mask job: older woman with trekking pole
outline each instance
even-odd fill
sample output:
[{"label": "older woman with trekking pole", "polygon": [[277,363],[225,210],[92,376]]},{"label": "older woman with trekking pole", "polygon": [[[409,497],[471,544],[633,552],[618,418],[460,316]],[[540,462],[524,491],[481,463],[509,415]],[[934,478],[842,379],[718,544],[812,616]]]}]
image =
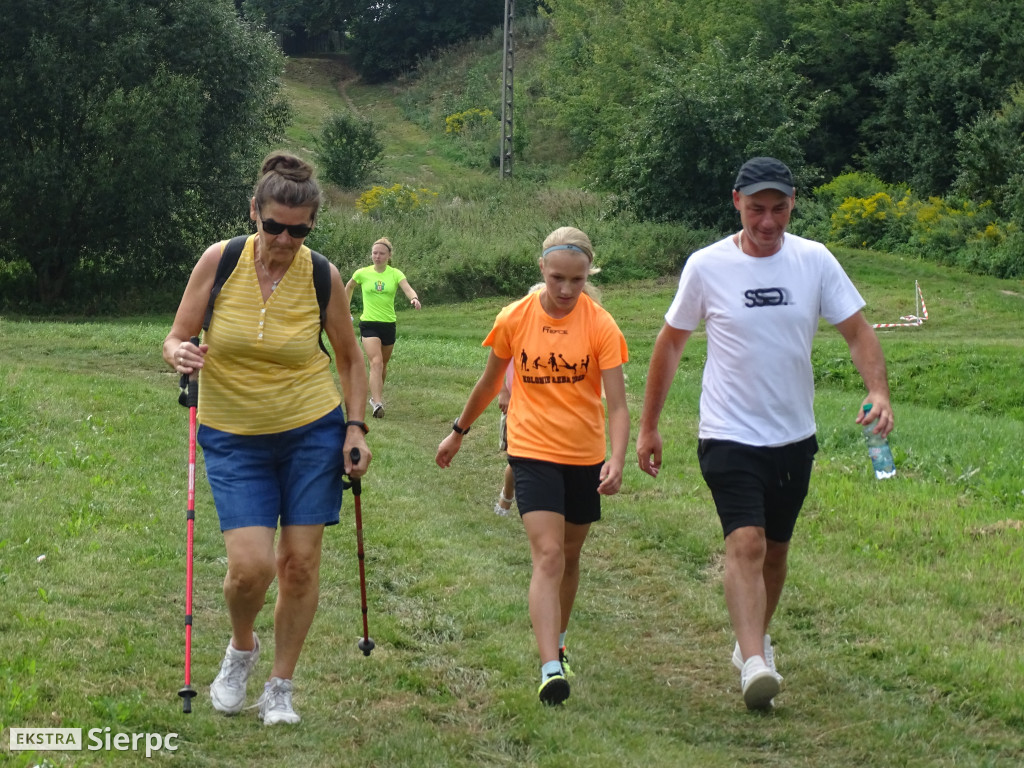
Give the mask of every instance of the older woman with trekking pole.
[{"label": "older woman with trekking pole", "polygon": [[[367,390],[364,364],[351,324],[347,295],[336,266],[329,265],[329,298],[322,313],[319,306],[322,290],[316,278],[320,257],[303,244],[316,222],[321,196],[311,165],[285,152],[274,152],[265,159],[248,209],[257,231],[246,239],[230,276],[211,297],[225,249],[225,241],[210,245],[194,267],[163,348],[163,359],[180,374],[199,372],[198,436],[227,552],[224,592],[231,624],[231,637],[220,670],[209,691],[215,710],[231,716],[244,708],[248,678],[257,664],[262,646],[253,629],[271,583],[277,578],[278,592],[274,614],[274,661],[257,705],[263,724],[296,723],[301,719],[292,706],[293,674],[318,605],[321,550],[325,527],[339,522],[343,476],[362,477],[371,459],[363,420]],[[324,330],[332,347],[346,406],[330,371],[330,359],[319,341]],[[199,345],[189,340],[207,328]]]}]

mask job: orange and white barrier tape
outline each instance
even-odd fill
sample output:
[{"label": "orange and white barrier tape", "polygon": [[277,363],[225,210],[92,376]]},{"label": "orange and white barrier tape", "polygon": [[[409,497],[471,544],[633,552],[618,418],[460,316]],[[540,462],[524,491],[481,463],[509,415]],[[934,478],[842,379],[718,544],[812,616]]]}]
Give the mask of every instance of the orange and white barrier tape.
[{"label": "orange and white barrier tape", "polygon": [[923,324],[928,318],[928,313],[918,281],[915,281],[917,315],[902,316],[900,320],[905,322],[893,323],[877,323],[872,325],[873,328],[912,327],[917,327]]}]

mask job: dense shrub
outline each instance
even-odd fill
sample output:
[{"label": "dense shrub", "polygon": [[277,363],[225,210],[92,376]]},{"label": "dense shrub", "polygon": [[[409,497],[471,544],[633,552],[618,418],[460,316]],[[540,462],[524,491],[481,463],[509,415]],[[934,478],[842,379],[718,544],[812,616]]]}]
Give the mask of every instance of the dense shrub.
[{"label": "dense shrub", "polygon": [[500,121],[490,109],[474,107],[445,116],[445,133],[448,139],[449,158],[473,168],[485,168],[492,164],[492,157],[495,157],[500,143]]},{"label": "dense shrub", "polygon": [[810,196],[797,196],[797,213],[792,220],[790,232],[815,239],[855,247],[906,253],[937,263],[958,267],[974,273],[1009,278],[1024,275],[1024,235],[1018,225],[998,217],[995,205],[990,201],[976,202],[956,196],[920,198],[906,185],[889,185],[869,173],[845,173],[815,189]]},{"label": "dense shrub", "polygon": [[[801,96],[802,79],[792,72],[791,54],[784,50],[764,61],[756,54],[756,39],[747,54],[737,58],[720,45],[709,46],[702,54],[684,64],[675,61],[658,72],[662,79],[638,100],[637,117],[623,122],[620,142],[607,167],[598,170],[602,179],[618,196],[624,210],[648,221],[681,221],[698,226],[731,226],[735,217],[728,200],[737,169],[751,156],[764,155],[779,157],[804,178],[814,171],[804,163],[801,141],[809,135],[816,122],[817,103]],[[748,109],[753,102],[759,105],[757,110]]]},{"label": "dense shrub", "polygon": [[389,215],[414,213],[424,205],[436,199],[437,193],[425,188],[418,189],[406,184],[399,183],[389,187],[375,186],[360,196],[355,204],[357,210],[376,219]]},{"label": "dense shrub", "polygon": [[991,200],[999,216],[1018,221],[1024,220],[1024,85],[1016,84],[1000,108],[981,116],[971,124],[957,131],[959,149],[956,157],[960,172],[953,190],[975,201]]},{"label": "dense shrub", "polygon": [[315,157],[322,176],[329,181],[343,188],[350,189],[359,187],[380,168],[384,147],[377,126],[372,122],[347,113],[335,113],[328,119],[315,143]]}]

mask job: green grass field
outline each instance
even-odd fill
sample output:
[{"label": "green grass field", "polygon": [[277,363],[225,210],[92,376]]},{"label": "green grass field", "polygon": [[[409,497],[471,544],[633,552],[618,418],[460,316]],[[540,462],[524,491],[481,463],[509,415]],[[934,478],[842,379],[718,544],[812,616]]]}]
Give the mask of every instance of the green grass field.
[{"label": "green grass field", "polygon": [[[924,326],[879,331],[889,364],[897,426],[891,440],[899,471],[895,480],[874,481],[855,416],[864,391],[839,333],[823,327],[814,348],[820,452],[792,551],[789,579],[772,631],[786,687],[771,715],[748,713],[741,702],[721,584],[722,535],[694,456],[704,334],[691,339],[662,417],[666,464],[656,481],[628,462],[622,493],[609,498],[584,552],[582,584],[568,639],[576,677],[566,706],[546,709],[536,699],[538,660],[525,606],[531,560],[520,520],[492,515],[504,461],[497,449],[497,407],[484,413],[449,471],[437,469],[432,457],[484,365],[482,341],[505,297],[441,304],[428,299],[422,312],[403,311],[387,386],[387,418],[371,423],[372,465],[362,495],[370,632],[378,646],[367,659],[356,648],[362,629],[352,500],[326,538],[320,607],[296,674],[297,727],[263,728],[252,710],[228,719],[213,712],[207,695],[230,632],[220,587],[227,563],[200,457],[197,500],[193,653],[194,713],[181,712],[184,652],[187,412],[176,403],[177,383],[159,356],[170,315],[80,322],[0,320],[0,764],[16,766],[250,766],[469,767],[774,766],[790,768],[1008,768],[1024,764],[1024,402],[1021,396],[1024,283],[969,276],[914,260],[861,251],[839,251],[838,256],[864,295],[871,322],[894,322],[915,311],[914,283],[919,280],[930,316]],[[688,238],[665,225],[633,226],[601,219],[591,194],[519,181],[504,194],[479,171],[459,170],[396,106],[397,90],[350,83],[340,91],[332,69],[292,61],[286,86],[296,114],[288,145],[305,155],[322,116],[349,103],[386,124],[387,152],[382,183],[406,182],[466,191],[462,208],[398,223],[409,282],[419,287],[430,264],[415,259],[421,242],[459,258],[536,247],[553,222],[580,224],[600,237],[599,250],[623,274],[632,262],[661,260],[660,244],[683,248]],[[605,305],[618,320],[630,345],[627,386],[635,433],[650,350],[677,281],[670,276],[603,286]],[[10,728],[78,727],[103,734],[177,734],[177,749],[147,757],[140,751],[9,752]],[[364,259],[380,225],[351,217],[352,194],[329,189],[324,241],[354,244],[324,251],[347,270]],[[266,650],[249,690],[254,703],[272,652],[273,587],[257,627]]]},{"label": "green grass field", "polygon": [[[1015,766],[1024,761],[1024,667],[1021,656],[1024,428],[1019,399],[1020,285],[953,274],[877,254],[843,254],[869,303],[869,312],[892,316],[913,300],[913,275],[920,275],[930,315],[925,326],[882,333],[895,387],[897,479],[875,482],[853,417],[861,397],[839,334],[824,330],[815,347],[821,451],[794,544],[790,577],[773,630],[787,687],[773,715],[750,714],[741,705],[720,581],[721,536],[693,455],[703,338],[688,348],[662,421],[668,456],[657,481],[629,465],[622,493],[609,499],[584,553],[583,582],[568,640],[578,674],[568,705],[551,711],[535,701],[536,654],[525,608],[530,556],[519,520],[491,514],[503,463],[496,449],[496,407],[481,418],[450,471],[438,470],[431,458],[483,365],[480,342],[502,301],[492,299],[403,313],[388,389],[388,416],[372,425],[373,464],[362,491],[373,655],[358,652],[361,618],[352,506],[327,537],[321,606],[296,677],[300,727],[264,729],[251,711],[230,720],[211,711],[207,691],[230,633],[220,590],[226,562],[207,485],[200,471],[196,527],[193,715],[182,715],[187,411],[176,404],[176,383],[158,356],[168,316],[92,323],[0,322],[3,387],[0,393],[0,590],[0,720],[3,726],[109,728],[114,733],[179,733],[177,752],[156,756],[192,766],[311,765],[364,766],[734,766]],[[605,305],[617,316],[632,348],[627,373],[631,410],[638,415],[648,354],[674,286],[666,280],[605,288]],[[12,765],[142,765],[144,753],[97,751],[4,754]],[[272,641],[270,605],[258,624],[269,654]]]}]

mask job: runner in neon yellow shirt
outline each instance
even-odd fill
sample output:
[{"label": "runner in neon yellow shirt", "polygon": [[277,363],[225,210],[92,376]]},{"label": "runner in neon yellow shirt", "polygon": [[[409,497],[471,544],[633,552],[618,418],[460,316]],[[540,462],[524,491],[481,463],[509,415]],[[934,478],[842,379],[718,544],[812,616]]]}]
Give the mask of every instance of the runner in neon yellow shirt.
[{"label": "runner in neon yellow shirt", "polygon": [[393,351],[396,338],[396,317],[394,302],[399,287],[416,310],[421,309],[421,303],[402,272],[390,265],[393,244],[386,238],[381,238],[374,242],[371,252],[372,265],[356,270],[345,288],[350,301],[356,284],[361,286],[363,305],[363,311],[360,317],[360,334],[365,354],[370,364],[369,382],[370,396],[369,401],[374,418],[384,418],[383,385],[386,379],[387,366]]}]

